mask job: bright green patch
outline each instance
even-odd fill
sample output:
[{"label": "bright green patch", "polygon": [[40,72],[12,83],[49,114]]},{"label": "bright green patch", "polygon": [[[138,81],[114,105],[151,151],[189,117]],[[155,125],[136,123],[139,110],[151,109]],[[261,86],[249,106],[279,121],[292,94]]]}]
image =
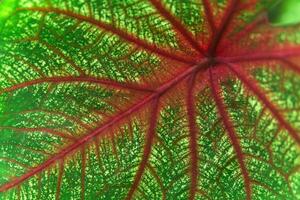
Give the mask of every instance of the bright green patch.
[{"label": "bright green patch", "polygon": [[270,20],[274,25],[279,26],[293,25],[294,24],[300,23],[300,1],[298,0],[281,0],[283,1],[279,1],[273,8],[272,7],[269,13]]},{"label": "bright green patch", "polygon": [[0,19],[1,21],[9,16],[14,12],[16,5],[17,1],[15,0],[3,0],[1,1],[0,2]]}]

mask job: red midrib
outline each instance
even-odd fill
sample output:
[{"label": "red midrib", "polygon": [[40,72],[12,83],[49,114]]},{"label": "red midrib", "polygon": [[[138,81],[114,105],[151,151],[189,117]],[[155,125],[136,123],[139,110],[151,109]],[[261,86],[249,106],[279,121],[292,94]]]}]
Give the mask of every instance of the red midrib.
[{"label": "red midrib", "polygon": [[152,94],[147,96],[142,100],[137,103],[127,110],[118,114],[113,117],[106,123],[89,134],[77,140],[72,145],[68,146],[51,158],[37,167],[33,169],[27,173],[17,178],[10,182],[5,184],[0,187],[0,192],[3,192],[21,183],[31,177],[37,174],[53,164],[54,163],[64,158],[68,154],[76,150],[83,145],[114,125],[119,122],[123,119],[130,116],[131,114],[135,113],[142,108],[147,104],[165,93],[190,75],[202,69],[203,66],[209,65],[210,61],[205,60],[194,67],[190,67],[171,80],[165,83],[154,91]]}]

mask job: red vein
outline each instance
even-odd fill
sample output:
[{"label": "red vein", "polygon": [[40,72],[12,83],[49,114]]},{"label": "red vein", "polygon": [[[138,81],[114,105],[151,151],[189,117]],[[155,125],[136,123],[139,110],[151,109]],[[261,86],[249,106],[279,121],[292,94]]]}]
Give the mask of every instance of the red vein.
[{"label": "red vein", "polygon": [[21,62],[22,65],[26,64],[24,65],[26,65],[41,76],[43,77],[44,75],[41,69],[36,66],[32,63],[31,63],[25,59],[21,56],[12,54],[12,53],[7,54],[10,55],[17,61]]},{"label": "red vein", "polygon": [[148,168],[150,172],[157,182],[161,190],[162,194],[162,200],[166,200],[166,191],[164,187],[164,185],[161,179],[154,168],[149,164],[147,164],[147,168]]},{"label": "red vein", "polygon": [[288,60],[284,58],[285,59],[280,59],[280,61],[284,63],[284,65],[285,63],[287,67],[291,70],[299,74],[300,76],[300,67],[296,64],[295,63]]},{"label": "red vein", "polygon": [[289,57],[293,57],[298,56],[300,55],[300,48],[299,47],[295,48],[291,48],[278,50],[272,51],[265,50],[267,51],[261,51],[253,53],[246,53],[246,54],[229,57],[223,58],[222,58],[217,59],[221,62],[228,63],[247,62],[252,62],[266,60],[281,59],[285,59]]},{"label": "red vein", "polygon": [[26,132],[39,132],[46,133],[57,136],[71,140],[76,140],[74,139],[76,138],[71,135],[67,134],[47,128],[32,128],[18,127],[2,126],[0,126],[0,130],[7,129],[15,131]]},{"label": "red vein", "polygon": [[37,190],[38,190],[37,199],[40,199],[41,195],[42,186],[41,179],[42,179],[41,174],[38,174],[37,181],[38,182],[37,187],[38,187]]},{"label": "red vein", "polygon": [[258,17],[253,21],[242,28],[242,30],[235,34],[232,40],[226,45],[223,46],[227,48],[229,48],[227,47],[235,44],[238,44],[240,40],[244,38],[251,33],[260,25],[267,22],[267,17],[266,13],[261,13],[263,14],[258,15]]},{"label": "red vein", "polygon": [[216,30],[216,29],[213,15],[211,5],[208,0],[202,0],[204,8],[205,14],[207,20],[209,25],[212,32],[213,34]]},{"label": "red vein", "polygon": [[[266,58],[262,58],[256,61],[273,60],[277,60],[283,63],[287,68],[288,69],[295,72],[296,73],[300,75],[300,67],[295,63],[287,59],[287,57],[270,57]],[[239,62],[238,60],[237,62]]]},{"label": "red vein", "polygon": [[57,183],[56,194],[56,198],[54,199],[59,200],[60,198],[61,186],[63,174],[64,172],[64,160],[61,160],[59,164],[59,169]]},{"label": "red vein", "polygon": [[195,39],[193,35],[190,31],[186,29],[184,25],[168,10],[167,10],[161,2],[157,0],[149,0],[150,2],[164,18],[170,22],[175,30],[179,32],[193,48],[194,48],[200,53],[203,55],[205,55],[205,53],[203,49]]},{"label": "red vein", "polygon": [[0,94],[1,94],[5,92],[10,92],[23,88],[43,83],[63,83],[82,82],[98,84],[106,85],[107,86],[118,89],[124,89],[135,90],[145,92],[153,92],[153,90],[135,84],[129,83],[123,83],[110,80],[92,77],[77,77],[68,76],[64,77],[53,77],[41,78],[24,82],[22,83],[16,84],[10,87],[0,90]]},{"label": "red vein", "polygon": [[241,172],[243,177],[245,190],[246,194],[246,199],[249,200],[251,199],[251,189],[250,178],[244,162],[244,155],[242,149],[240,145],[240,142],[237,136],[236,132],[233,127],[233,124],[231,120],[228,112],[223,100],[221,96],[221,92],[222,92],[220,87],[213,78],[213,75],[211,70],[209,71],[210,79],[210,86],[215,103],[216,103],[217,109],[222,120],[226,130],[227,130],[227,134],[230,140],[235,151],[238,162],[240,166]]},{"label": "red vein", "polygon": [[153,100],[153,107],[151,113],[151,115],[149,121],[149,127],[147,135],[145,139],[146,143],[144,147],[144,151],[142,157],[142,159],[140,163],[132,185],[125,199],[127,200],[131,200],[141,180],[150,157],[152,147],[155,136],[156,129],[157,123],[158,114],[159,110],[159,97],[155,97],[157,98]]},{"label": "red vein", "polygon": [[252,78],[251,78],[237,66],[227,63],[226,64],[231,71],[236,75],[236,77],[244,83],[248,89],[252,91],[258,98],[268,109],[277,120],[280,125],[281,126],[286,129],[292,138],[299,144],[300,144],[300,138],[297,132],[284,118],[276,107],[269,99],[265,94],[265,93],[260,87],[256,81]]},{"label": "red vein", "polygon": [[20,200],[21,198],[21,188],[19,187],[17,187],[17,192],[16,190],[17,195],[17,199]]},{"label": "red vein", "polygon": [[217,47],[219,43],[222,39],[227,28],[233,16],[234,12],[234,10],[239,2],[239,0],[232,0],[227,9],[223,17],[223,19],[218,29],[215,33],[212,40],[210,45],[209,48],[209,55],[214,55]]},{"label": "red vein", "polygon": [[85,146],[83,146],[81,152],[82,162],[81,171],[82,169],[81,174],[81,200],[84,200],[85,194],[85,182],[86,166],[86,157]]},{"label": "red vein", "polygon": [[197,193],[197,189],[198,173],[199,175],[198,168],[198,159],[197,140],[197,136],[196,119],[196,115],[194,97],[194,91],[196,74],[192,74],[189,81],[188,82],[188,90],[186,102],[187,106],[187,110],[189,127],[189,135],[190,139],[189,141],[190,157],[191,167],[190,165],[191,180],[190,195],[189,199],[191,200],[195,199],[196,191]]},{"label": "red vein", "polygon": [[136,45],[144,49],[149,51],[166,58],[178,61],[183,63],[190,64],[195,64],[195,60],[192,58],[187,58],[187,56],[183,56],[175,53],[171,53],[168,51],[164,49],[160,48],[156,45],[152,44],[133,35],[132,35],[121,29],[117,28],[110,24],[108,24],[99,20],[86,16],[67,10],[63,10],[56,8],[31,7],[33,8],[20,8],[16,10],[19,11],[32,11],[48,13],[54,13],[67,16],[78,20],[83,22],[87,22],[104,30],[112,33],[127,41]]},{"label": "red vein", "polygon": [[98,162],[98,165],[101,171],[104,172],[105,170],[102,164],[100,154],[100,150],[99,141],[98,137],[95,137],[93,141],[94,145],[96,158]]},{"label": "red vein", "polygon": [[133,105],[128,109],[122,112],[118,113],[112,117],[105,123],[88,134],[77,140],[72,144],[64,148],[59,152],[51,157],[43,163],[36,167],[19,177],[11,181],[0,186],[0,192],[5,191],[18,185],[33,176],[39,173],[57,161],[63,158],[70,153],[74,151],[91,140],[110,128],[114,125],[121,121],[125,118],[130,116],[138,111],[159,96],[163,95],[164,93],[172,88],[191,74],[198,70],[201,70],[204,66],[208,65],[209,61],[205,60],[197,65],[192,67],[188,67],[185,71],[176,76],[171,80],[165,83],[155,90],[156,92],[145,97],[145,98]]},{"label": "red vein", "polygon": [[115,139],[115,135],[113,134],[115,134],[113,131],[111,139],[112,145],[112,153],[113,153],[115,157],[117,162],[119,163],[120,161],[117,148],[116,145]]}]

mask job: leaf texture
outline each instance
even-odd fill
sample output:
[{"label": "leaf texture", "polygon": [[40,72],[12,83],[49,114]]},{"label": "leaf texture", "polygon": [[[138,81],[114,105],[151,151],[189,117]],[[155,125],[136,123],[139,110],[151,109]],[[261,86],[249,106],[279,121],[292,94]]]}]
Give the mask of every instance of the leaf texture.
[{"label": "leaf texture", "polygon": [[11,5],[8,12],[0,18],[0,199],[183,199],[279,199],[286,200],[300,199],[300,161],[299,156],[300,134],[300,64],[299,25],[275,27],[268,22],[267,9],[277,2],[270,0],[194,0],[190,1],[168,0],[66,0],[16,0],[2,5]]}]

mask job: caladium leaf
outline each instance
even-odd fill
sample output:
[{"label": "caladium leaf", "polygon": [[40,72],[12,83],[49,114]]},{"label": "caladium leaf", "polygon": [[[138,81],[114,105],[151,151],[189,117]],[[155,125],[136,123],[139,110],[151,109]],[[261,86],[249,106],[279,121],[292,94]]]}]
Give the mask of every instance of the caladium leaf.
[{"label": "caladium leaf", "polygon": [[16,0],[3,2],[0,10],[5,10],[0,19],[0,199],[209,199],[300,199],[299,147],[300,113],[300,63],[299,26],[275,27],[268,22],[267,9],[278,1],[236,0],[196,0],[190,1],[168,0],[66,0]]}]

